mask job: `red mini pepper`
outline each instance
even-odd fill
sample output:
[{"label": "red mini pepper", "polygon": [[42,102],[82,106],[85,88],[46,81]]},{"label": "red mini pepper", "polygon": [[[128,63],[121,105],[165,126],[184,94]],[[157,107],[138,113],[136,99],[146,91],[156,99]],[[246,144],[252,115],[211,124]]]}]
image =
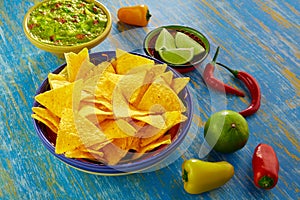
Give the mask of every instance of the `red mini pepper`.
[{"label": "red mini pepper", "polygon": [[207,85],[208,86],[220,92],[224,92],[224,91],[228,94],[235,94],[235,95],[244,97],[245,96],[243,92],[230,86],[225,84],[221,81],[217,79],[214,77],[214,73],[216,61],[217,55],[218,57],[219,48],[220,47],[218,47],[212,61],[206,65],[203,75],[204,80]]},{"label": "red mini pepper", "polygon": [[241,115],[245,117],[253,114],[260,108],[261,94],[259,85],[255,78],[247,72],[239,71],[231,69],[223,64],[221,63],[216,63],[219,65],[225,68],[232,73],[235,77],[239,79],[245,84],[249,91],[251,95],[252,101],[251,99],[251,104],[245,109],[239,112]]},{"label": "red mini pepper", "polygon": [[255,149],[252,160],[252,165],[254,176],[254,182],[257,187],[264,189],[269,189],[274,188],[278,181],[279,164],[278,159],[274,150],[270,145],[261,143]]}]

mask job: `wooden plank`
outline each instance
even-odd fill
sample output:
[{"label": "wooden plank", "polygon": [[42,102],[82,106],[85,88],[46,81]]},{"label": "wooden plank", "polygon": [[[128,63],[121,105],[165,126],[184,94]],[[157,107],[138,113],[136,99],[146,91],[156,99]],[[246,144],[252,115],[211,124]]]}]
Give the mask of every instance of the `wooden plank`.
[{"label": "wooden plank", "polygon": [[[51,155],[41,143],[35,132],[30,116],[33,99],[36,89],[49,72],[62,64],[64,60],[34,47],[26,38],[22,29],[22,20],[27,10],[37,1],[29,0],[0,1],[0,98],[0,131],[1,135],[0,146],[0,199],[198,199],[300,199],[299,144],[300,111],[299,106],[300,99],[299,42],[300,35],[299,20],[300,5],[297,1],[289,0],[217,1],[207,0],[197,1],[193,0],[181,1],[177,0],[163,1],[103,1],[111,12],[113,21],[112,32],[104,42],[90,51],[97,52],[121,48],[127,51],[135,51],[143,53],[142,42],[148,32],[159,26],[173,24],[179,24],[192,27],[204,33],[212,44],[211,53],[206,62],[210,60],[217,46],[221,47],[219,61],[236,69],[249,72],[256,78],[260,85],[262,93],[262,104],[259,112],[247,119],[250,129],[250,138],[245,148],[233,154],[223,155],[213,152],[209,156],[209,160],[226,160],[235,166],[235,175],[227,184],[220,188],[201,195],[189,195],[184,191],[181,176],[181,165],[184,160],[197,156],[203,144],[203,126],[210,115],[217,110],[224,109],[240,110],[248,106],[251,98],[243,84],[233,78],[224,70],[218,68],[216,72],[223,81],[246,91],[247,96],[243,99],[232,96],[227,96],[208,90],[201,77],[204,68],[204,64],[197,70],[184,75],[191,77],[191,85],[194,97],[195,113],[191,129],[186,142],[189,147],[177,150],[183,155],[167,167],[151,172],[115,177],[96,176],[78,171],[64,164]],[[271,144],[277,153],[280,163],[279,185],[269,191],[260,190],[253,185],[251,163],[254,147],[261,142]],[[143,2],[147,4],[152,14],[151,21],[147,27],[138,28],[118,23],[116,12],[122,6],[139,4]]]}]

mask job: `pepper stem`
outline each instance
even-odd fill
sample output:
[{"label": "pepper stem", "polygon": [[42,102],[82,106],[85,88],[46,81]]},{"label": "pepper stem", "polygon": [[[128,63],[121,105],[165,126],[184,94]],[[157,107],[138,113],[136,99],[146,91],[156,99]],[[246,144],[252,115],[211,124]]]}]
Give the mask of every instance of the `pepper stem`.
[{"label": "pepper stem", "polygon": [[183,170],[182,179],[186,182],[188,182],[188,172],[185,170]]},{"label": "pepper stem", "polygon": [[149,10],[147,10],[146,16],[146,20],[149,21],[152,15],[151,15]]},{"label": "pepper stem", "polygon": [[217,57],[219,52],[219,46],[218,46],[213,58],[211,62],[211,63],[215,64],[216,62]]},{"label": "pepper stem", "polygon": [[263,176],[259,181],[258,183],[262,188],[267,189],[273,186],[274,182],[274,181],[271,177],[265,176]]},{"label": "pepper stem", "polygon": [[234,70],[225,65],[221,63],[217,62],[216,64],[217,64],[225,68],[226,69],[236,77],[237,77],[237,76],[239,72],[240,71]]}]

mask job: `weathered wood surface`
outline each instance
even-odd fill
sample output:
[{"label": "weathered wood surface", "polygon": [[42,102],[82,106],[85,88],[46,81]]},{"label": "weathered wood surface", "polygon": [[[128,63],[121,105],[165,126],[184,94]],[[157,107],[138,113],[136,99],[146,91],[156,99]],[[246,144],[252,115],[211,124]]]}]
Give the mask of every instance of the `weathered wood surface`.
[{"label": "weathered wood surface", "polygon": [[[48,73],[64,62],[51,54],[35,48],[26,38],[22,29],[22,21],[26,11],[38,1],[2,0],[0,4],[0,109],[1,113],[0,130],[1,137],[0,144],[0,199],[164,199],[300,199],[299,143],[300,113],[300,72],[299,68],[300,50],[300,3],[295,0],[255,0],[229,1],[197,0],[127,1],[107,0],[101,1],[110,9],[113,20],[113,27],[110,35],[103,43],[93,49],[92,52],[114,50],[118,47],[128,51],[142,51],[142,40],[148,32],[158,26],[172,24],[179,24],[192,27],[204,33],[211,40],[212,54],[218,45],[221,49],[218,60],[232,67],[251,73],[259,82],[262,93],[262,108],[254,115],[247,119],[250,129],[250,138],[245,148],[233,154],[227,155],[210,153],[209,160],[227,160],[235,166],[235,175],[227,184],[220,188],[201,195],[189,195],[183,189],[181,178],[181,165],[184,159],[197,157],[203,142],[203,126],[208,117],[217,110],[224,109],[241,110],[249,104],[249,93],[245,99],[217,94],[207,89],[201,77],[203,68],[185,75],[191,77],[194,99],[196,107],[187,148],[177,150],[183,155],[167,167],[151,172],[115,177],[105,177],[84,173],[67,166],[51,155],[41,143],[34,130],[30,116],[33,97],[38,86]],[[269,192],[258,189],[253,185],[251,163],[252,154],[255,147],[260,142],[271,144],[277,153],[280,163],[279,184]],[[122,6],[139,4],[146,2],[153,16],[148,26],[143,28],[137,28],[117,23],[116,10]],[[219,70],[219,76],[224,81],[247,91],[242,84],[235,80],[224,70]]]}]

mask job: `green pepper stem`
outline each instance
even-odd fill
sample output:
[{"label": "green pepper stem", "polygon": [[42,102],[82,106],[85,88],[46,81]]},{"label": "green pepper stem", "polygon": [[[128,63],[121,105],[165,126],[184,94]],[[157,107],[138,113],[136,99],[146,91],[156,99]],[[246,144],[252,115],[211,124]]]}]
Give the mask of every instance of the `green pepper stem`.
[{"label": "green pepper stem", "polygon": [[183,171],[182,178],[185,182],[188,182],[188,172],[184,169]]},{"label": "green pepper stem", "polygon": [[146,20],[149,21],[152,15],[151,15],[149,10],[147,10],[146,16]]},{"label": "green pepper stem", "polygon": [[211,62],[213,64],[217,63],[216,62],[217,57],[219,52],[219,46],[218,46],[215,53],[213,58]]},{"label": "green pepper stem", "polygon": [[271,177],[267,176],[264,176],[260,179],[259,179],[258,183],[261,188],[267,189],[273,186],[274,182],[274,181]]},{"label": "green pepper stem", "polygon": [[239,71],[238,70],[234,70],[225,65],[221,63],[217,62],[216,64],[217,64],[225,68],[226,69],[236,77],[238,76]]}]

